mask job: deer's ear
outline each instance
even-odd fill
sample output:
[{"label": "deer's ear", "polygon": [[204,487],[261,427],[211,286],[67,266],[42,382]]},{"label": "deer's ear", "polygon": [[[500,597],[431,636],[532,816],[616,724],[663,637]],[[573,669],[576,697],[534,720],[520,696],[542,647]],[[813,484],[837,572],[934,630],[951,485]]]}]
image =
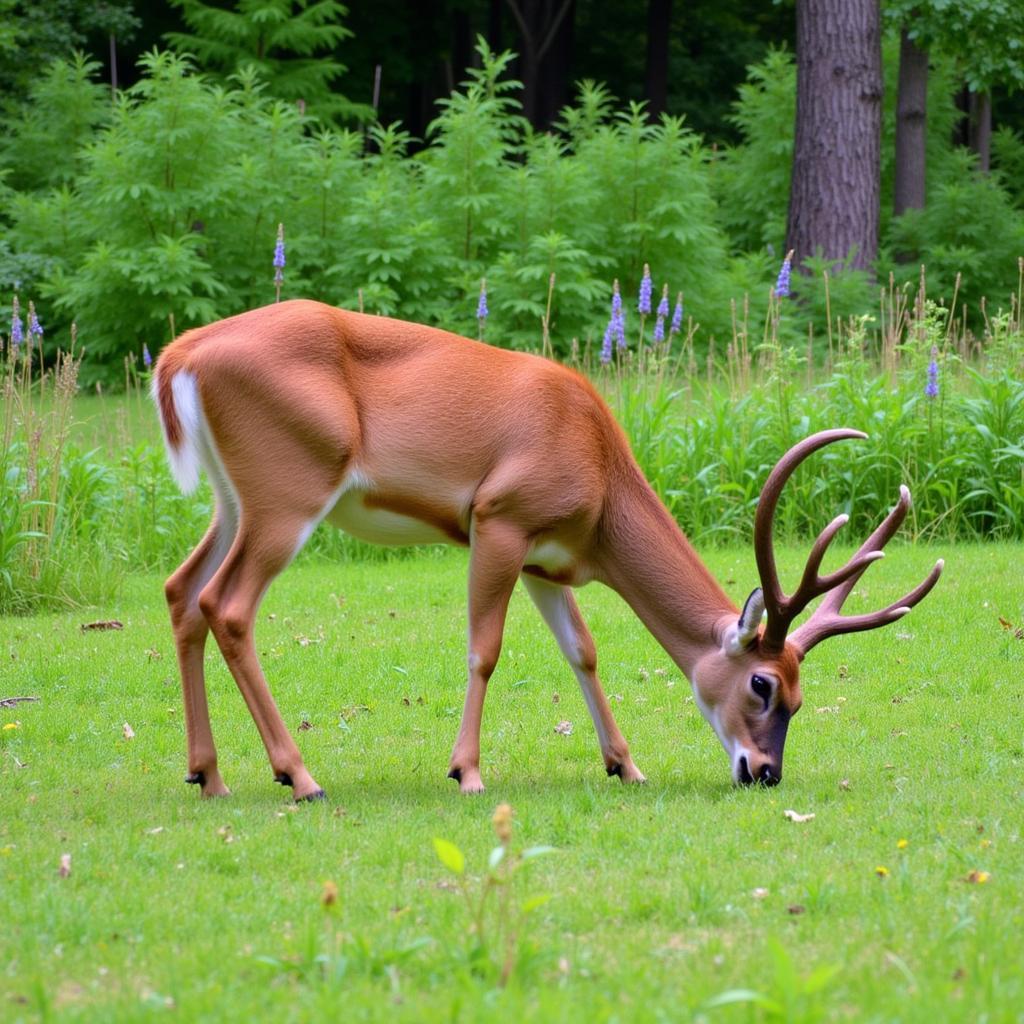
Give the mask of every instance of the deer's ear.
[{"label": "deer's ear", "polygon": [[744,652],[756,639],[765,609],[765,602],[761,588],[756,588],[749,596],[735,626],[730,627],[723,639],[723,652],[730,656],[736,656]]}]

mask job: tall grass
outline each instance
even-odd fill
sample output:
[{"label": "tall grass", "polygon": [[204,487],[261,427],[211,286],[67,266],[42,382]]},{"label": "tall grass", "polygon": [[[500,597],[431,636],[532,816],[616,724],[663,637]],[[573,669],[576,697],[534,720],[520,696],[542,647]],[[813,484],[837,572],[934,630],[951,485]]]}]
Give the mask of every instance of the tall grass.
[{"label": "tall grass", "polygon": [[[894,501],[903,482],[915,496],[906,535],[929,540],[1024,539],[1024,341],[1019,294],[1009,313],[988,317],[982,337],[966,333],[955,312],[928,300],[923,276],[916,296],[890,286],[882,290],[878,318],[828,323],[826,344],[794,345],[787,331],[788,300],[772,296],[764,323],[754,326],[744,308],[733,310],[734,335],[723,351],[696,355],[693,321],[663,344],[644,342],[643,329],[605,365],[589,343],[574,347],[573,364],[597,382],[626,431],[646,476],[696,544],[749,544],[754,507],[765,476],[782,451],[810,432],[841,425],[865,431],[870,440],[830,446],[797,473],[784,494],[777,517],[779,532],[792,539],[815,533],[840,510],[851,515],[850,537],[863,535]],[[2,351],[3,406],[0,463],[0,613],[22,612],[43,605],[91,602],[115,595],[126,572],[170,569],[197,543],[213,508],[208,489],[185,499],[166,468],[155,417],[145,394],[148,381],[132,362],[126,363],[124,393],[76,397],[80,359],[73,340],[52,366],[42,367],[38,343],[31,340],[16,351],[9,339]],[[323,527],[315,533],[304,557],[355,559],[404,557],[402,552],[376,548]],[[926,394],[930,365],[938,393]]]}]

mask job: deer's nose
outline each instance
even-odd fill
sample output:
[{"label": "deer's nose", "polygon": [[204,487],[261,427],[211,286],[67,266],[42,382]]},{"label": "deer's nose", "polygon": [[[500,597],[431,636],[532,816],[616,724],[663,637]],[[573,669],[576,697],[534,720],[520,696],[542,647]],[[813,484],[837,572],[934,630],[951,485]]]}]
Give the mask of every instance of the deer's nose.
[{"label": "deer's nose", "polygon": [[767,762],[762,765],[757,778],[758,782],[766,786],[776,786],[781,780],[781,771],[777,771],[775,767],[770,763]]}]

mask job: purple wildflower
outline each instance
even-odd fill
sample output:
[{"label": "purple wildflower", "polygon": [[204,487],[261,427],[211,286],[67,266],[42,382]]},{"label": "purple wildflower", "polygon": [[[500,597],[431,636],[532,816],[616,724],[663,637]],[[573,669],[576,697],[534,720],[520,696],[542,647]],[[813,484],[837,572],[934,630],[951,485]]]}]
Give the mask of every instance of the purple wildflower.
[{"label": "purple wildflower", "polygon": [[33,303],[30,301],[28,313],[28,330],[30,337],[34,337],[38,340],[43,336],[44,332],[39,322]]},{"label": "purple wildflower", "polygon": [[280,298],[280,290],[284,280],[283,271],[286,264],[284,236],[283,224],[279,223],[277,233],[277,237],[272,264],[275,269],[274,278],[277,300]]},{"label": "purple wildflower", "polygon": [[643,315],[647,315],[651,313],[652,280],[651,280],[649,264],[644,263],[642,280],[640,284],[638,304],[638,312]]},{"label": "purple wildflower", "polygon": [[611,361],[613,340],[618,349],[622,350],[626,348],[624,317],[618,280],[613,281],[613,292],[610,318],[604,334],[600,359],[603,365]]},{"label": "purple wildflower", "polygon": [[791,294],[790,289],[791,265],[793,250],[790,250],[787,254],[780,269],[774,291],[774,295],[778,298],[787,297]]},{"label": "purple wildflower", "polygon": [[653,343],[658,344],[664,341],[665,337],[665,321],[669,311],[668,290],[668,285],[664,284],[662,294],[656,311],[657,317],[653,335]]},{"label": "purple wildflower", "polygon": [[487,303],[486,280],[482,278],[476,316],[482,327],[488,316],[489,312]]},{"label": "purple wildflower", "polygon": [[682,292],[678,293],[670,327],[670,336],[674,334],[678,334],[681,330],[683,314],[684,310]]},{"label": "purple wildflower", "polygon": [[10,336],[10,343],[13,355],[17,355],[18,349],[24,340],[22,320],[21,322],[19,303],[16,295],[13,302],[11,327]]},{"label": "purple wildflower", "polygon": [[146,343],[143,343],[142,356],[144,366],[147,371],[151,369],[152,363],[152,358]]},{"label": "purple wildflower", "polygon": [[939,370],[937,359],[937,349],[933,346],[931,353],[931,359],[927,368],[927,381],[924,393],[930,399],[935,399],[939,394],[939,386],[938,382]]}]

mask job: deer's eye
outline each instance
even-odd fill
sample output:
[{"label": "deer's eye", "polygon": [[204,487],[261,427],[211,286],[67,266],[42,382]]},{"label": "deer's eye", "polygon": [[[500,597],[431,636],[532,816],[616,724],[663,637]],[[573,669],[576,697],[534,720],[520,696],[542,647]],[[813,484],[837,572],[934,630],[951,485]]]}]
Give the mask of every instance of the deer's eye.
[{"label": "deer's eye", "polygon": [[761,699],[764,703],[765,710],[767,710],[771,699],[773,687],[771,681],[767,678],[758,674],[754,674],[751,679],[751,688],[754,694]]}]

